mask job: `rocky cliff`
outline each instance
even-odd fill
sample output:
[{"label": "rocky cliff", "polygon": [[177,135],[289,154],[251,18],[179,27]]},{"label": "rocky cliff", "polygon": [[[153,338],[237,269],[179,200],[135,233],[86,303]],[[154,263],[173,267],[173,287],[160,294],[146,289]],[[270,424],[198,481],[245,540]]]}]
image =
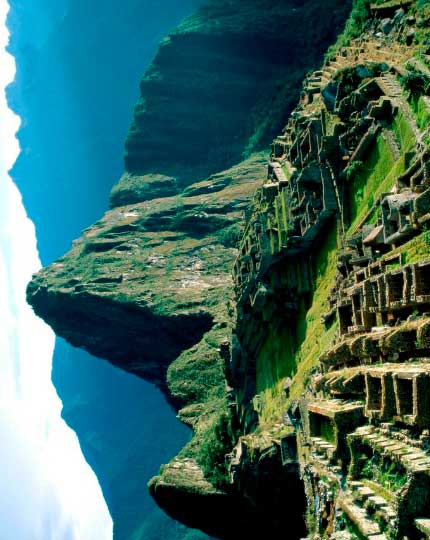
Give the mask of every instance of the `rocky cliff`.
[{"label": "rocky cliff", "polygon": [[136,174],[155,172],[175,177],[181,186],[227,168],[240,161],[244,150],[248,153],[266,146],[284,123],[295,102],[303,73],[320,61],[322,52],[342,25],[349,3],[332,0],[322,14],[318,3],[309,0],[305,2],[278,0],[274,2],[260,0],[210,2],[186,20],[161,43],[156,57],[141,83],[141,96],[135,108],[134,120],[126,141],[125,163],[127,171]]},{"label": "rocky cliff", "polygon": [[[112,209],[79,240],[68,255],[35,277],[29,288],[29,300],[60,334],[129,370],[153,380],[169,394],[182,420],[194,428],[194,439],[149,485],[154,498],[173,516],[222,538],[290,535],[334,538],[421,538],[429,535],[429,416],[428,412],[430,297],[427,224],[429,217],[429,3],[404,0],[373,3],[357,0],[346,27],[318,70],[316,61],[334,21],[343,19],[347,6],[286,3],[212,3],[185,22],[162,45],[152,68],[145,77],[126,151],[127,172],[112,193]],[[299,103],[273,145],[268,165],[254,150],[277,130],[290,107],[295,78],[308,61],[316,69],[306,75]],[[166,90],[177,75],[195,83],[195,109],[180,83]],[[218,85],[202,66],[216,66],[220,58]],[[314,21],[309,35],[298,37],[304,21]],[[164,115],[177,120],[169,133],[163,132],[169,124]],[[178,63],[172,63],[173,46],[178,47]],[[240,111],[228,109],[236,98]],[[234,294],[228,276],[233,267]],[[249,158],[234,166],[244,152]],[[211,123],[223,118],[219,130]]]}]

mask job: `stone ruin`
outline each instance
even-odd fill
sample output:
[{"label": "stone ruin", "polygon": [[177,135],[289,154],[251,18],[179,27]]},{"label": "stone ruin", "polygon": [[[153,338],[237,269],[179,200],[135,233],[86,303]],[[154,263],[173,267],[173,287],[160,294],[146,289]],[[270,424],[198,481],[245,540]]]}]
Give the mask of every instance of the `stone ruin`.
[{"label": "stone ruin", "polygon": [[[430,148],[416,124],[397,77],[407,73],[409,20],[406,15],[412,0],[399,0],[372,4],[373,21],[366,36],[356,38],[305,80],[299,104],[281,135],[273,141],[267,175],[254,199],[233,273],[237,302],[237,321],[227,373],[235,396],[238,421],[245,433],[257,426],[260,409],[256,404],[258,356],[270,330],[274,336],[296,319],[301,305],[313,292],[311,255],[330,225],[337,222],[339,246],[336,275],[321,322],[327,330],[336,328],[335,338],[319,358],[303,395],[284,413],[283,424],[290,432],[274,444],[279,446],[283,464],[300,467],[313,524],[310,533],[313,539],[348,540],[362,539],[383,540],[430,538],[430,237],[426,231],[430,220]],[[402,171],[393,175],[391,184],[374,198],[360,222],[353,222],[347,197],[348,185],[381,137],[388,146],[394,162],[404,159]],[[416,144],[409,148],[395,135],[394,122],[401,116]],[[242,466],[244,451],[238,449],[232,461],[232,474]],[[290,399],[292,370],[285,399]],[[387,38],[395,31],[402,39]]]}]

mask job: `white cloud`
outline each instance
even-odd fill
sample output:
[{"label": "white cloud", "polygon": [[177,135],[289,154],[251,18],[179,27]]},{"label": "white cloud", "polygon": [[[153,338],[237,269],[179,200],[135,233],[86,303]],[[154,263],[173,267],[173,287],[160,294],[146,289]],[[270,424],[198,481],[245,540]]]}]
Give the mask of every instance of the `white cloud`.
[{"label": "white cloud", "polygon": [[50,328],[35,316],[25,300],[25,290],[32,273],[41,268],[37,251],[35,229],[25,212],[20,194],[7,173],[18,155],[19,149],[15,135],[20,120],[7,108],[4,87],[14,78],[15,68],[13,58],[5,52],[8,36],[5,23],[8,6],[6,0],[0,0],[0,321],[0,539],[8,540],[110,540],[112,536],[112,521],[95,475],[85,461],[76,436],[61,419],[61,403],[51,382],[52,358],[55,338]]}]

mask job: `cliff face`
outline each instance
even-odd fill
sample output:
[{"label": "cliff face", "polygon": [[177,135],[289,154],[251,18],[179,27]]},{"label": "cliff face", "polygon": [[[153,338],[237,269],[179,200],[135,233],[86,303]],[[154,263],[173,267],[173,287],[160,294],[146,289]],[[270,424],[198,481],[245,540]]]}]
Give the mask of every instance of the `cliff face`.
[{"label": "cliff face", "polygon": [[[241,416],[235,413],[236,394],[225,384],[225,368],[231,372],[229,338],[235,317],[235,304],[230,276],[243,228],[243,217],[257,185],[267,176],[267,159],[254,151],[278,131],[298,96],[298,83],[308,68],[317,64],[326,46],[333,41],[350,7],[344,3],[333,0],[322,11],[316,2],[212,2],[184,23],[162,43],[157,57],[141,83],[142,94],[126,144],[126,172],[111,193],[111,209],[74,244],[70,252],[36,276],[28,288],[28,297],[36,312],[69,341],[159,385],[180,410],[179,417],[194,428],[194,438],[174,460],[149,484],[152,495],[173,517],[222,538],[242,536],[279,535],[287,526],[295,538],[303,534],[304,490],[299,480],[297,463],[284,467],[284,453],[272,440],[279,440],[279,421],[259,435],[239,458],[236,450],[226,460],[244,426]],[[282,506],[291,489],[298,495],[286,514]],[[249,403],[256,388],[245,383],[245,403]],[[228,463],[236,463],[235,474],[227,469]],[[252,368],[246,372],[248,382],[254,377]],[[251,156],[240,163],[243,152]]]},{"label": "cliff face", "polygon": [[[36,312],[50,322],[56,333],[79,346],[159,385],[179,409],[180,419],[194,428],[194,438],[151,484],[150,490],[157,502],[173,517],[192,527],[198,527],[216,536],[228,538],[245,533],[249,535],[273,529],[265,521],[267,515],[275,511],[271,482],[263,483],[255,471],[249,471],[249,483],[259,485],[257,498],[266,503],[262,506],[225,485],[226,470],[223,455],[235,437],[235,426],[231,424],[223,370],[229,354],[227,342],[233,309],[230,271],[237,253],[235,246],[241,232],[240,221],[256,184],[264,174],[267,159],[258,154],[239,165],[191,186],[179,197],[156,199],[111,210],[75,244],[71,252],[37,275],[29,286],[28,293]],[[278,483],[286,493],[298,477],[278,470]],[[289,519],[292,525],[300,528],[301,504]],[[277,470],[263,461],[261,467],[272,474]],[[299,525],[294,523],[294,515],[299,517]],[[283,484],[279,481],[283,476],[288,480]]]},{"label": "cliff face", "polygon": [[240,231],[240,221],[256,182],[264,172],[266,160],[264,156],[257,155],[238,166],[189,187],[182,195],[153,199],[112,209],[94,226],[86,230],[69,253],[35,277],[29,288],[32,303],[39,314],[51,322],[57,334],[101,357],[105,358],[127,370],[138,374],[166,390],[166,368],[182,352],[200,341],[205,333],[226,319],[218,314],[226,311],[230,270],[236,253],[234,246]]},{"label": "cliff face", "polygon": [[141,97],[136,106],[134,120],[127,138],[125,160],[127,170],[132,173],[160,173],[178,178],[181,185],[229,167],[241,160],[245,148],[248,152],[264,147],[280,129],[295,102],[303,73],[320,61],[322,52],[339,30],[348,8],[344,2],[331,0],[325,11],[315,2],[247,0],[240,2],[211,2],[185,21],[161,43],[157,56],[141,83]]},{"label": "cliff face", "polygon": [[[11,33],[10,51],[17,60],[17,73],[15,81],[7,90],[8,104],[23,120],[18,136],[22,151],[12,170],[13,177],[23,194],[27,210],[43,239],[39,244],[42,261],[46,265],[65,252],[72,238],[77,237],[84,226],[93,222],[104,212],[109,191],[123,171],[122,151],[138,90],[135,83],[151,61],[160,39],[168,30],[205,0],[184,0],[180,6],[173,0],[162,0],[159,6],[149,0],[129,0],[126,7],[119,10],[116,0],[106,0],[102,10],[96,0],[41,0],[37,8],[15,0],[11,0],[8,22]],[[61,234],[48,236],[44,231],[51,231],[61,222]],[[76,211],[77,200],[80,206],[79,216]]]}]

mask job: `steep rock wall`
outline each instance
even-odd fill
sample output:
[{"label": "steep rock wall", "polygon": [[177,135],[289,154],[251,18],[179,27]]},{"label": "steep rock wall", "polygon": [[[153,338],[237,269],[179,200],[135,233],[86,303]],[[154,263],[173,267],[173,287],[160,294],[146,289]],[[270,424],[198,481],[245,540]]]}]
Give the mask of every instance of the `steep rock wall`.
[{"label": "steep rock wall", "polygon": [[192,186],[183,195],[156,199],[112,209],[94,226],[89,228],[68,253],[36,277],[29,287],[29,297],[37,312],[43,317],[50,320],[56,332],[74,344],[85,348],[94,355],[107,358],[118,366],[138,374],[166,390],[166,367],[183,352],[195,344],[218,322],[217,313],[225,310],[230,282],[230,269],[235,256],[234,241],[240,230],[240,221],[256,182],[264,172],[265,156],[257,155],[238,166]]},{"label": "steep rock wall", "polygon": [[299,2],[279,0],[273,2],[252,0],[241,2],[211,2],[187,19],[161,43],[157,56],[141,83],[141,97],[136,106],[134,120],[127,138],[125,160],[127,171],[134,173],[160,173],[178,177],[182,185],[228,167],[240,161],[244,148],[250,151],[263,148],[280,129],[295,101],[303,73],[320,60],[322,52],[339,30],[349,5],[333,0],[323,9],[314,1]]}]

